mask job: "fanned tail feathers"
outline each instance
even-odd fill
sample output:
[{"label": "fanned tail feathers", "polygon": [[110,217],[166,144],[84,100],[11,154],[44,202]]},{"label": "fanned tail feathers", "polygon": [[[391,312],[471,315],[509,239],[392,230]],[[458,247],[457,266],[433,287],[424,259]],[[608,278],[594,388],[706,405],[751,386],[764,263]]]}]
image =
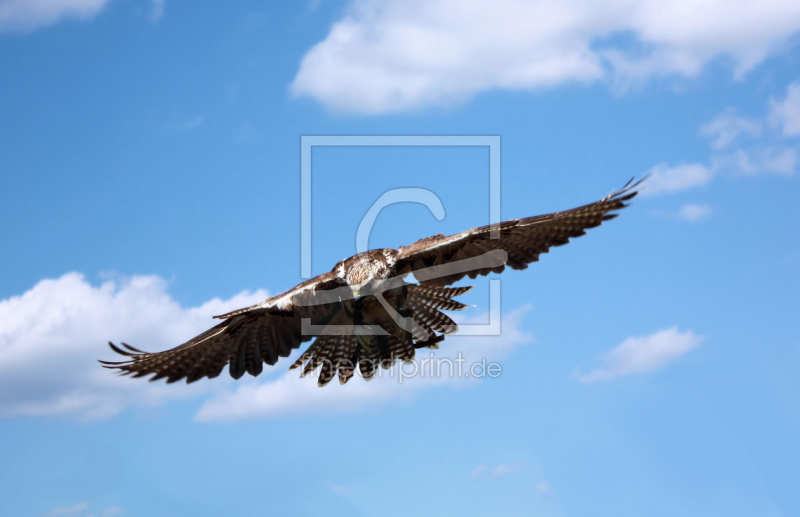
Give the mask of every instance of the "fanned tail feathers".
[{"label": "fanned tail feathers", "polygon": [[[379,366],[384,369],[391,368],[398,360],[408,363],[414,361],[416,348],[437,348],[446,335],[459,330],[454,321],[439,310],[463,310],[469,306],[451,299],[469,291],[472,287],[442,287],[407,285],[407,295],[401,305],[395,308],[402,317],[411,317],[417,326],[408,329],[403,328],[393,321],[382,324],[389,335],[358,335],[341,331],[342,325],[355,325],[355,321],[343,311],[333,319],[321,336],[290,366],[290,370],[302,367],[301,378],[319,370],[317,382],[319,386],[325,386],[337,375],[341,384],[347,383],[357,369],[365,380],[372,380]],[[367,321],[363,323],[377,327],[376,322]]]}]

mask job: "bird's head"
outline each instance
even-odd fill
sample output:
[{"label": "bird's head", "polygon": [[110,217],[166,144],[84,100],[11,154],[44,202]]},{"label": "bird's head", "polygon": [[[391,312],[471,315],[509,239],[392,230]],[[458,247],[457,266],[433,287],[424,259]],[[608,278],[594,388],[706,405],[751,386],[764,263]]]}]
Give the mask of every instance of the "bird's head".
[{"label": "bird's head", "polygon": [[349,268],[346,275],[346,282],[350,287],[355,297],[361,297],[372,293],[377,286],[376,278],[379,267],[371,260],[367,259],[358,262]]},{"label": "bird's head", "polygon": [[348,286],[356,298],[362,297],[379,292],[385,283],[392,275],[396,252],[395,250],[371,250],[341,261],[332,270],[336,277]]}]

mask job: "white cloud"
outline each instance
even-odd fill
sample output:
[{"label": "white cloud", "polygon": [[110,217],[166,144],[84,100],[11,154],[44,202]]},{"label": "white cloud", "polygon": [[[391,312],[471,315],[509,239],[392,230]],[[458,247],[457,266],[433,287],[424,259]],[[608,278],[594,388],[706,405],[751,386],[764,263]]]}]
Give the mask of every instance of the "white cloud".
[{"label": "white cloud", "polygon": [[686,203],[677,210],[663,210],[657,209],[650,212],[651,216],[669,219],[680,219],[692,222],[695,222],[710,216],[713,211],[709,205],[703,204]]},{"label": "white cloud", "polygon": [[800,80],[788,86],[786,96],[782,101],[777,101],[773,99],[770,103],[770,119],[775,125],[779,126],[785,136],[800,136]]},{"label": "white cloud", "polygon": [[151,12],[148,19],[152,22],[157,22],[162,18],[164,9],[164,0],[151,0]]},{"label": "white cloud", "polygon": [[695,76],[710,61],[723,55],[731,61],[738,78],[785,45],[789,37],[800,30],[800,3],[782,0],[751,2],[747,0],[624,0],[620,1],[552,0],[362,0],[351,2],[346,15],[333,25],[327,37],[308,51],[291,86],[292,94],[311,96],[335,111],[367,114],[399,111],[464,101],[479,92],[495,89],[533,89],[571,82],[587,83],[612,78],[622,84],[668,74]]},{"label": "white cloud", "polygon": [[[653,196],[697,188],[707,184],[714,178],[722,174],[754,176],[767,173],[791,177],[796,171],[798,162],[798,152],[796,148],[777,145],[767,145],[760,143],[741,149],[737,149],[727,153],[711,155],[709,166],[700,163],[682,164],[671,166],[664,163],[655,166],[649,171],[647,180],[642,184],[641,196]],[[688,208],[689,213],[681,211],[678,215],[687,218],[692,213],[696,213],[697,205],[690,205],[696,208]]]},{"label": "white cloud", "polygon": [[65,18],[89,19],[98,14],[110,0],[0,0],[0,31],[7,30],[20,30],[25,31],[52,24]]},{"label": "white cloud", "polygon": [[169,136],[175,136],[184,134],[196,130],[204,125],[206,121],[206,116],[203,114],[199,114],[184,118],[175,118],[164,124],[160,129],[160,133]]},{"label": "white cloud", "polygon": [[145,350],[163,350],[181,343],[213,325],[210,315],[253,304],[266,298],[267,292],[241,293],[225,301],[214,299],[196,308],[183,308],[166,293],[166,282],[155,276],[137,276],[121,283],[107,282],[95,288],[78,273],[69,273],[58,279],[43,280],[23,295],[0,301],[0,416],[31,415],[55,415],[87,420],[111,417],[128,405],[154,405],[173,398],[184,398],[213,389],[220,389],[226,382],[220,379],[213,383],[177,384],[149,383],[141,379],[120,378],[97,364],[98,359],[119,360],[105,343],[124,341]]},{"label": "white cloud", "polygon": [[499,465],[495,467],[492,471],[492,476],[496,478],[504,476],[514,472],[521,469],[525,466],[524,462],[518,462],[508,465]]},{"label": "white cloud", "polygon": [[576,372],[576,376],[583,382],[590,382],[609,379],[620,376],[651,371],[658,369],[675,360],[685,353],[694,348],[704,339],[695,335],[691,331],[681,332],[674,328],[659,331],[649,336],[628,338],[621,344],[604,355],[603,360],[604,366],[584,375]]},{"label": "white cloud", "polygon": [[358,489],[355,485],[345,484],[341,484],[326,482],[325,485],[330,491],[337,495],[345,497],[353,498],[358,496]]},{"label": "white cloud", "polygon": [[[95,513],[89,513],[90,509],[90,505],[86,502],[82,502],[69,507],[58,507],[42,514],[42,517],[66,517],[70,516],[77,517],[93,517]],[[121,514],[122,510],[117,507],[111,507],[100,511],[100,517],[109,517]]]},{"label": "white cloud", "polygon": [[[776,174],[791,177],[796,171],[799,159],[797,146],[786,145],[775,131],[777,127],[786,136],[800,135],[800,81],[788,86],[786,96],[782,101],[770,100],[768,130],[764,131],[765,117],[752,119],[738,116],[735,109],[729,107],[700,128],[700,134],[712,138],[711,147],[717,151],[709,157],[709,166],[700,163],[682,164],[671,167],[664,162],[651,169],[649,179],[643,184],[642,195],[654,195],[690,189],[704,185],[719,175],[745,175]],[[686,205],[678,216],[692,220],[709,214],[708,208],[698,211],[699,206]],[[745,138],[751,141],[744,142]]]},{"label": "white cloud", "polygon": [[797,151],[795,148],[769,147],[760,154],[762,168],[764,171],[788,176],[794,174],[798,160]]},{"label": "white cloud", "polygon": [[76,504],[70,507],[58,507],[43,514],[43,517],[51,517],[68,516],[86,512],[89,508],[88,503],[84,502]]},{"label": "white cloud", "polygon": [[649,173],[649,177],[643,185],[641,192],[642,196],[648,196],[684,190],[704,185],[712,179],[715,171],[711,168],[698,163],[688,164],[680,164],[671,168],[666,164],[662,163],[652,168]]},{"label": "white cloud", "polygon": [[551,495],[552,493],[552,488],[550,485],[547,481],[541,481],[535,486],[535,490],[539,493],[545,495]]},{"label": "white cloud", "polygon": [[709,216],[712,211],[711,207],[707,205],[693,204],[686,204],[678,211],[678,217],[690,221],[695,221]]},{"label": "white cloud", "polygon": [[736,110],[732,108],[728,108],[717,116],[711,121],[701,126],[700,134],[714,138],[710,146],[716,149],[722,149],[729,146],[741,136],[744,135],[755,137],[759,136],[762,131],[762,123],[758,120],[751,119],[740,117],[736,115]]},{"label": "white cloud", "polygon": [[[409,400],[417,391],[435,386],[450,385],[464,385],[477,380],[466,375],[459,378],[457,374],[458,365],[452,362],[455,374],[450,378],[451,369],[448,363],[442,363],[441,375],[432,377],[430,373],[437,363],[431,361],[430,357],[455,360],[459,351],[463,354],[462,372],[468,374],[471,366],[485,359],[487,364],[504,358],[520,344],[529,341],[530,337],[522,332],[519,327],[522,315],[529,309],[523,308],[509,314],[503,321],[503,334],[497,337],[449,336],[437,353],[424,349],[417,351],[417,369],[426,373],[400,379],[399,364],[389,370],[380,370],[380,375],[368,382],[363,381],[358,375],[344,386],[334,382],[322,389],[317,387],[316,379],[311,376],[299,379],[298,370],[288,371],[277,379],[259,384],[255,382],[241,384],[233,391],[219,393],[201,407],[195,418],[201,421],[222,421],[256,417],[270,417],[290,413],[326,412],[337,413],[353,411],[394,400]],[[415,371],[413,365],[405,365],[403,371],[408,375]],[[480,374],[480,368],[476,368],[474,372]]]},{"label": "white cloud", "polygon": [[521,469],[525,467],[525,462],[519,461],[512,464],[505,465],[501,464],[489,469],[486,465],[481,465],[475,468],[469,477],[482,479],[491,478],[497,478],[505,476]]},{"label": "white cloud", "polygon": [[470,477],[475,478],[477,478],[481,476],[486,470],[486,466],[485,465],[481,465],[477,467],[476,467],[471,474]]},{"label": "white cloud", "polygon": [[[717,151],[728,147],[745,135],[754,141],[726,153],[720,153],[711,157],[711,169],[715,172],[732,174],[755,175],[765,173],[770,173],[789,176],[794,174],[798,161],[798,152],[796,147],[784,145],[775,130],[776,128],[785,136],[800,135],[800,81],[787,86],[786,97],[782,101],[770,100],[768,115],[762,119],[750,119],[737,116],[735,109],[729,108],[701,127],[701,134],[714,138],[711,145]],[[771,130],[762,134],[765,119],[769,121]]]},{"label": "white cloud", "polygon": [[712,167],[714,171],[725,172],[732,174],[755,175],[766,173],[771,173],[789,176],[794,174],[798,160],[797,150],[791,147],[773,146],[756,146],[749,149],[739,149],[732,153],[712,156]]},{"label": "white cloud", "polygon": [[[112,417],[128,406],[153,406],[168,400],[212,394],[196,415],[198,421],[229,420],[255,416],[271,416],[289,412],[346,411],[391,400],[410,398],[423,387],[475,383],[476,378],[450,378],[447,363],[442,366],[443,377],[431,379],[428,351],[418,351],[418,367],[427,368],[425,377],[404,378],[401,384],[396,367],[368,383],[358,378],[342,387],[335,383],[320,390],[311,376],[299,380],[297,370],[263,381],[249,378],[235,382],[226,375],[192,384],[155,382],[120,377],[99,365],[97,359],[118,360],[118,356],[108,349],[106,341],[124,341],[144,350],[164,350],[183,342],[213,325],[210,316],[253,304],[268,297],[266,291],[244,292],[227,300],[214,299],[195,308],[183,308],[166,292],[167,282],[155,276],[136,276],[121,282],[108,281],[97,287],[92,286],[79,273],[69,273],[57,279],[44,280],[22,295],[0,301],[0,417],[19,416],[62,416],[85,421]],[[509,314],[504,320],[503,335],[498,337],[468,337],[450,336],[436,357],[453,357],[458,349],[464,354],[463,372],[467,374],[471,365],[484,359],[488,362],[501,360],[519,344],[530,339],[518,329],[520,320],[527,307]],[[287,368],[291,359],[280,362]],[[405,372],[411,373],[411,365],[406,365]]]}]

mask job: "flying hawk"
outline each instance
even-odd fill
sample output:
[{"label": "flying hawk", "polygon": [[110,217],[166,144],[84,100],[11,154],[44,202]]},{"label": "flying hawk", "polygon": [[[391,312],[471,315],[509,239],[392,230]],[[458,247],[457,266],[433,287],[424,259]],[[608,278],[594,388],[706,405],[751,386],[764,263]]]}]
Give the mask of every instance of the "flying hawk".
[{"label": "flying hawk", "polygon": [[[476,228],[452,236],[434,235],[398,249],[371,250],[341,261],[331,270],[261,303],[218,316],[222,322],[178,347],[158,353],[146,353],[122,342],[122,349],[109,342],[110,348],[129,359],[121,362],[100,361],[107,367],[138,377],[155,374],[150,380],[165,378],[170,383],[186,378],[187,383],[218,376],[227,363],[231,377],[238,379],[246,372],[254,376],[262,373],[263,363],[274,365],[280,357],[287,357],[304,342],[317,338],[289,369],[303,367],[301,377],[313,372],[321,366],[317,384],[324,387],[335,375],[343,385],[358,371],[369,381],[378,367],[389,368],[398,360],[412,362],[417,348],[437,348],[445,335],[457,332],[458,326],[440,310],[455,311],[468,307],[452,298],[469,291],[472,287],[446,287],[464,278],[503,272],[506,265],[517,270],[525,269],[553,246],[559,246],[612,218],[637,194],[637,183],[630,183],[597,202],[569,210]],[[419,284],[404,281],[412,273]]]}]

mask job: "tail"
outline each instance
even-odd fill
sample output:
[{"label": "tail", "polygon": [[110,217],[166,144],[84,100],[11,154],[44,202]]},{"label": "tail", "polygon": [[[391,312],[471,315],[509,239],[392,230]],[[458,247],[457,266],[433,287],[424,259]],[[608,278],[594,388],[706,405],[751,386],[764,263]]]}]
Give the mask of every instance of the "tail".
[{"label": "tail", "polygon": [[359,325],[363,324],[378,325],[376,321],[371,320],[364,322],[360,313],[354,312],[354,318],[343,310],[331,319],[330,325],[298,359],[290,366],[290,370],[304,366],[300,376],[308,375],[321,367],[318,379],[318,386],[325,386],[338,374],[340,384],[346,384],[357,368],[365,380],[373,379],[378,366],[387,370],[398,360],[405,362],[413,361],[416,348],[438,348],[445,335],[454,333],[459,329],[454,321],[439,310],[463,310],[469,306],[451,299],[467,292],[473,287],[444,288],[409,284],[406,298],[401,306],[396,308],[402,317],[412,317],[419,327],[412,330],[399,327],[389,318],[386,335],[358,335],[339,330],[340,326]]},{"label": "tail", "polygon": [[452,334],[458,331],[458,325],[440,310],[459,311],[470,307],[451,298],[461,295],[471,290],[472,286],[450,288],[418,285],[411,285],[408,289],[409,295],[406,304],[413,312],[413,319],[427,332],[427,336],[415,336],[416,340],[415,347],[438,348],[438,343],[443,339],[443,335],[437,339],[436,332],[443,334]]}]

